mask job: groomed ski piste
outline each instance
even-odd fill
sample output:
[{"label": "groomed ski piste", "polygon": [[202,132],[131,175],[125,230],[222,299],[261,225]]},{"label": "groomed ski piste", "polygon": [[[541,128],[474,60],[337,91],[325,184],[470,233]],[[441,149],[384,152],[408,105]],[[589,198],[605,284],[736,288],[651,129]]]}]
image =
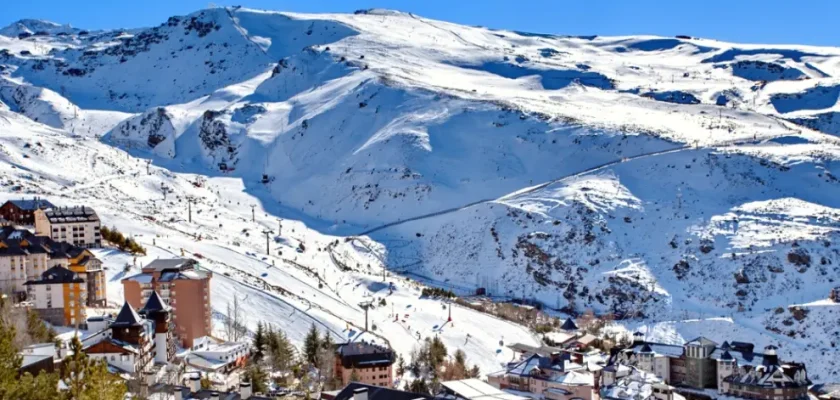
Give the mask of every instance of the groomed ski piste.
[{"label": "groomed ski piste", "polygon": [[[467,27],[388,10],[368,10],[352,14],[305,15],[220,7],[171,19],[156,28],[89,32],[43,22],[22,21],[0,32],[0,166],[3,199],[39,195],[57,204],[94,206],[105,224],[135,237],[150,253],[136,260],[108,248],[97,253],[109,269],[109,301],[118,306],[122,296],[120,280],[157,257],[193,256],[214,273],[212,293],[215,326],[221,331],[225,307],[235,296],[241,301],[250,330],[261,320],[282,327],[298,345],[312,322],[342,339],[386,341],[405,357],[425,337],[439,335],[450,349],[462,348],[485,375],[513,357],[505,345],[516,342],[536,345],[538,338],[524,327],[453,305],[451,324],[445,302],[421,298],[417,281],[467,295],[484,286],[499,300],[526,298],[552,307],[626,315],[614,329],[647,332],[649,337],[677,343],[699,336],[777,345],[786,359],[807,361],[812,380],[837,379],[838,307],[824,300],[840,278],[835,240],[840,223],[836,173],[840,48],[735,44],[697,38],[558,36]],[[364,304],[373,301],[369,332],[364,333]],[[805,320],[791,319],[792,308],[810,309]],[[192,198],[192,223],[186,213]]]}]

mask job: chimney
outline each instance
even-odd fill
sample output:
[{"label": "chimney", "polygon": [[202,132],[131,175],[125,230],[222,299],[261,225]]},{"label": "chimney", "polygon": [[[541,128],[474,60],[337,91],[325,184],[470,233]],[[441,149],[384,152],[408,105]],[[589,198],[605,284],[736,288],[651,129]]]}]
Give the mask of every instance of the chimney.
[{"label": "chimney", "polygon": [[362,388],[358,388],[353,391],[353,400],[368,400],[368,388],[364,387],[360,387]]},{"label": "chimney", "polygon": [[209,399],[212,400],[219,400],[220,398],[220,396],[219,392],[213,391],[215,392],[211,392]]},{"label": "chimney", "polygon": [[240,396],[242,400],[246,400],[250,398],[252,393],[251,392],[251,384],[248,382],[241,382],[240,385],[239,390]]},{"label": "chimney", "polygon": [[152,386],[155,382],[155,376],[154,372],[150,371],[146,371],[145,373],[144,371],[145,378],[145,382],[147,386]]},{"label": "chimney", "polygon": [[174,389],[174,396],[175,400],[184,400],[183,395],[183,388],[179,386],[175,386]]},{"label": "chimney", "polygon": [[201,389],[200,376],[199,374],[195,374],[190,377],[190,389],[191,393],[196,393],[200,391]]}]

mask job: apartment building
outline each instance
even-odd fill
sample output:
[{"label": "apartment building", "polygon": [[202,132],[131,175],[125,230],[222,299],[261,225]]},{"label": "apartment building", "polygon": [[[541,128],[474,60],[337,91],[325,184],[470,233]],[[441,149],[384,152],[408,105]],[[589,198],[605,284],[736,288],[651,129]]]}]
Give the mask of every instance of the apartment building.
[{"label": "apartment building", "polygon": [[27,280],[38,280],[43,272],[49,267],[62,266],[78,274],[87,284],[87,305],[94,306],[101,306],[106,303],[105,276],[101,262],[89,250],[63,242],[58,242],[48,237],[36,236],[27,230],[10,227],[1,227],[0,232],[0,289],[6,293],[16,293],[20,296],[25,296],[25,289],[23,285]]},{"label": "apartment building", "polygon": [[[340,379],[344,386],[352,381],[382,387],[393,388],[393,380],[392,365],[395,360],[395,355],[392,349],[382,346],[362,341],[342,344],[337,345],[335,355],[335,370],[336,378]],[[358,379],[350,379],[355,374]]]},{"label": "apartment building", "polygon": [[35,225],[35,231],[37,235],[50,237],[54,240],[67,242],[77,246],[92,248],[101,247],[100,219],[94,210],[89,207],[81,206],[79,207],[57,207],[45,210],[41,209],[34,211]]},{"label": "apartment building", "polygon": [[33,307],[43,320],[58,326],[74,326],[78,325],[84,327],[86,322],[86,303],[87,295],[86,290],[87,286],[84,281],[75,273],[66,268],[59,266],[55,266],[44,272],[39,280],[28,280],[25,284],[27,288],[27,298],[33,302]]},{"label": "apartment building", "polygon": [[34,225],[34,213],[36,210],[54,208],[55,206],[45,199],[35,197],[31,199],[7,200],[0,208],[0,217],[13,224],[24,225]]},{"label": "apartment building", "polygon": [[201,269],[197,261],[190,259],[158,259],[143,267],[140,273],[122,280],[126,301],[132,305],[138,307],[145,303],[153,292],[157,292],[164,304],[172,307],[176,335],[183,347],[192,347],[195,339],[211,334],[210,281],[212,277],[212,272]]}]

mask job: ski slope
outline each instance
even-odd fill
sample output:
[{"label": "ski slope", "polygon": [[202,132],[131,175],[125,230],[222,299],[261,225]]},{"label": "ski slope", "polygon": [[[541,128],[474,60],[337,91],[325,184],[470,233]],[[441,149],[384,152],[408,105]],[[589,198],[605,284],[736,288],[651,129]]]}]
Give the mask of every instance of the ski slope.
[{"label": "ski slope", "polygon": [[[840,332],[831,322],[837,307],[823,302],[840,275],[836,238],[840,228],[837,179],[840,49],[834,47],[747,45],[701,38],[562,36],[467,27],[391,10],[361,10],[353,14],[298,14],[230,7],[209,9],[171,18],[157,27],[95,32],[27,19],[0,31],[0,165],[3,198],[40,195],[59,203],[95,206],[105,222],[133,235],[150,250],[137,266],[157,257],[200,255],[203,266],[215,272],[213,305],[220,328],[226,303],[237,295],[245,305],[250,329],[262,320],[282,326],[298,344],[311,322],[341,338],[387,342],[405,356],[423,338],[439,334],[450,349],[461,348],[487,374],[512,356],[500,343],[537,341],[525,328],[456,307],[449,325],[447,304],[419,297],[418,281],[468,294],[485,287],[496,300],[523,298],[568,312],[597,311],[626,317],[616,329],[644,329],[674,343],[703,333],[716,341],[743,340],[777,345],[786,358],[808,361],[810,374],[833,380],[838,376],[832,360]],[[109,296],[117,303],[126,255],[102,251],[109,273]],[[378,303],[369,316],[376,329],[360,335],[365,322],[361,303]],[[814,309],[802,319],[788,320],[795,307]],[[185,209],[192,202],[192,222]]]}]

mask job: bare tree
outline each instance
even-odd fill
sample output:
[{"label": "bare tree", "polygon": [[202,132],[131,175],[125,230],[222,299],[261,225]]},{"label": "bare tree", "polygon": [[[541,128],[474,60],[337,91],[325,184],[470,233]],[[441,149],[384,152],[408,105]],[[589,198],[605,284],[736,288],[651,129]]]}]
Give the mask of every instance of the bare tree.
[{"label": "bare tree", "polygon": [[234,295],[233,302],[234,303],[228,302],[225,321],[225,332],[229,341],[236,342],[245,337],[247,330],[242,319],[242,314],[240,309],[240,305],[238,297]]}]

